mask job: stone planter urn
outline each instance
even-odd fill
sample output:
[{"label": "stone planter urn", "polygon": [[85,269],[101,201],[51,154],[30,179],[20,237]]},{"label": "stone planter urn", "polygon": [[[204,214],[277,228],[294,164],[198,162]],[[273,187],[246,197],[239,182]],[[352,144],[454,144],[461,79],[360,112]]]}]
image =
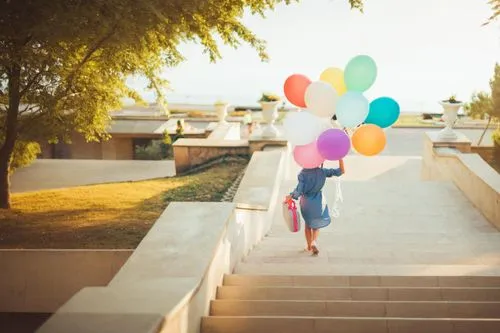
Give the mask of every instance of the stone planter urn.
[{"label": "stone planter urn", "polygon": [[280,103],[279,101],[275,101],[271,102],[260,102],[262,109],[262,115],[265,125],[262,131],[262,137],[267,138],[274,138],[278,136],[279,132],[274,124],[278,117],[278,107]]},{"label": "stone planter urn", "polygon": [[452,103],[445,101],[441,101],[440,104],[443,108],[443,117],[446,125],[444,129],[440,131],[439,136],[440,139],[453,140],[457,138],[457,134],[453,130],[453,126],[457,119],[457,114],[459,110],[463,106],[463,102]]},{"label": "stone planter urn", "polygon": [[227,112],[229,105],[228,103],[217,103],[215,104],[216,112],[219,122],[219,124],[223,124],[227,123],[225,119],[226,119],[228,112]]}]

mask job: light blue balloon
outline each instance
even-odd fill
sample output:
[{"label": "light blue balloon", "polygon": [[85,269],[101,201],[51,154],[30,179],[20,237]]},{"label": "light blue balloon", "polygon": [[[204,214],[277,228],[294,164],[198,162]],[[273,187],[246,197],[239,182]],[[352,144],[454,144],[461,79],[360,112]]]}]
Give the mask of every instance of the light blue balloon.
[{"label": "light blue balloon", "polygon": [[351,59],[347,65],[344,72],[344,78],[348,91],[354,91],[363,92],[367,90],[372,86],[376,79],[377,75],[377,67],[375,61],[371,57],[364,55],[360,55]]},{"label": "light blue balloon", "polygon": [[352,91],[348,91],[338,99],[336,110],[336,114],[338,122],[344,127],[353,128],[364,122],[364,121],[368,115],[369,109],[369,104],[368,100],[364,97],[362,93]]},{"label": "light blue balloon", "polygon": [[370,104],[368,117],[366,118],[365,123],[374,124],[382,128],[387,128],[394,124],[397,120],[400,114],[400,107],[398,103],[393,99],[388,97],[381,97],[372,101]]}]

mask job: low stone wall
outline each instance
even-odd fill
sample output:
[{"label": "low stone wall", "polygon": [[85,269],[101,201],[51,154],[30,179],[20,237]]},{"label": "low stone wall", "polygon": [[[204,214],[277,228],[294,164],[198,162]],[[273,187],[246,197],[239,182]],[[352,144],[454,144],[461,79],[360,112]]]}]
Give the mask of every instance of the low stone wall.
[{"label": "low stone wall", "polygon": [[88,286],[103,286],[108,284],[116,273],[130,256],[132,252],[131,250],[0,250],[0,312],[25,312],[50,313],[54,312],[77,292]]},{"label": "low stone wall", "polygon": [[224,274],[231,273],[235,266],[270,229],[277,200],[279,185],[283,177],[285,152],[274,151],[254,153],[233,203],[171,203],[107,287],[90,287],[82,290],[59,309],[37,332],[42,333],[93,333],[97,332],[118,333],[130,332],[139,333],[175,332],[180,333],[197,333],[200,329],[201,316],[208,315],[210,301],[214,298],[217,286],[221,284]]},{"label": "low stone wall", "polygon": [[455,142],[450,142],[446,145],[435,146],[435,138],[431,135],[427,134],[425,140],[425,145],[423,159],[422,180],[451,180],[477,208],[494,226],[500,230],[500,175],[477,154],[467,153],[463,153],[453,146]]},{"label": "low stone wall", "polygon": [[178,139],[173,145],[175,165],[177,174],[181,174],[186,171],[192,168],[222,156],[249,155],[248,141],[244,140],[232,140],[198,139]]}]

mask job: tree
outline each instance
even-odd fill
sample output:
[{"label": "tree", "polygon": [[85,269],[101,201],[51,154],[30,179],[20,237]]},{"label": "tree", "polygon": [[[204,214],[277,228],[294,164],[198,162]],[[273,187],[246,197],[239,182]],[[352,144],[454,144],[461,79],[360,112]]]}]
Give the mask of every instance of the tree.
[{"label": "tree", "polygon": [[491,16],[489,17],[487,21],[484,25],[486,25],[493,22],[494,21],[500,16],[500,0],[489,0],[488,3],[489,3],[491,7],[493,12]]},{"label": "tree", "polygon": [[471,101],[465,107],[468,115],[473,118],[478,118],[482,119],[487,118],[488,120],[487,124],[478,142],[479,146],[484,136],[492,121],[496,122],[500,122],[500,65],[496,63],[493,77],[490,81],[490,85],[491,93],[481,92],[473,94]]},{"label": "tree", "polygon": [[[175,66],[184,59],[177,49],[180,42],[195,41],[201,43],[211,60],[215,61],[221,57],[216,40],[217,35],[224,43],[236,48],[243,42],[250,44],[258,53],[262,60],[267,60],[265,42],[254,35],[241,21],[245,10],[264,16],[265,11],[274,9],[277,4],[283,2],[289,4],[290,0],[56,0],[0,0],[0,208],[10,208],[9,175],[13,170],[12,157],[20,157],[25,162],[33,158],[33,142],[68,140],[72,130],[79,132],[89,141],[97,141],[106,138],[110,110],[118,108],[123,97],[130,97],[140,101],[138,94],[125,86],[125,79],[130,75],[143,75],[149,78],[151,88],[155,89],[160,99],[165,99],[161,91],[169,83],[159,77],[159,72],[166,66]],[[362,0],[348,0],[352,8],[362,9]]]}]

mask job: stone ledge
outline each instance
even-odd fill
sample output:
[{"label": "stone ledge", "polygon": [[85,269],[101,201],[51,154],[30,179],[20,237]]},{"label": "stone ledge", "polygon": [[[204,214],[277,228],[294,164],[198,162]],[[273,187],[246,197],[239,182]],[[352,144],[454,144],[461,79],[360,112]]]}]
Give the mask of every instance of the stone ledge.
[{"label": "stone ledge", "polygon": [[276,171],[282,169],[285,162],[285,157],[283,151],[270,151],[268,152],[255,152],[249,164],[235,196],[233,202],[237,203],[238,208],[261,210],[268,210],[274,193],[275,189],[279,187],[277,183],[279,177]]},{"label": "stone ledge", "polygon": [[219,139],[221,140],[215,139],[178,139],[173,145],[173,147],[213,147],[217,148],[232,147],[248,147],[248,140],[229,140]]},{"label": "stone ledge", "polygon": [[433,141],[436,135],[432,132],[427,132],[423,155],[422,176],[423,180],[451,180],[490,222],[490,223],[500,230],[500,175],[477,154],[467,153],[471,151],[470,140],[463,139],[452,141]]}]

